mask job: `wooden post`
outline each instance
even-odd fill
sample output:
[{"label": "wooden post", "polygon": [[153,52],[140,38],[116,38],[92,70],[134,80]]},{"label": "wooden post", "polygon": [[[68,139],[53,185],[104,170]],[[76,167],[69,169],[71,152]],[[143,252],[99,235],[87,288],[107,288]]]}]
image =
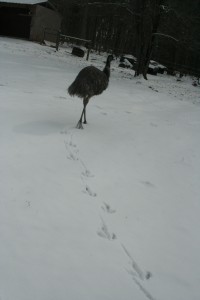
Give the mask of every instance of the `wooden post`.
[{"label": "wooden post", "polygon": [[58,31],[56,43],[56,49],[58,52],[58,48],[60,43],[60,38],[64,39],[64,41],[68,41],[73,40],[71,41],[75,40],[77,42],[83,42],[87,44],[87,53],[86,60],[90,59],[89,58],[89,56],[91,48],[91,40],[87,40],[78,38],[77,37],[69,36],[61,34],[61,33],[62,32]]},{"label": "wooden post", "polygon": [[88,61],[91,48],[91,43],[89,41],[88,46],[87,55],[86,60]]},{"label": "wooden post", "polygon": [[59,48],[60,38],[60,31],[57,32],[56,45],[56,50],[57,52]]},{"label": "wooden post", "polygon": [[45,37],[46,29],[45,27],[43,30],[43,37],[41,43],[42,44],[44,44]]}]

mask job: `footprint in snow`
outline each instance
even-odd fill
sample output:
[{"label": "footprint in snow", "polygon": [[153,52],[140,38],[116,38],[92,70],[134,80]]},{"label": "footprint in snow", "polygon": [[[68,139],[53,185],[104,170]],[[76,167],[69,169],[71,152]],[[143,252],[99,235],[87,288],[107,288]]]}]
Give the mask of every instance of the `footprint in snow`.
[{"label": "footprint in snow", "polygon": [[80,162],[84,170],[83,170],[81,174],[85,177],[89,178],[94,177],[94,176],[87,167],[84,162],[80,159]]},{"label": "footprint in snow", "polygon": [[97,231],[97,233],[100,237],[105,238],[111,241],[112,240],[118,239],[117,238],[117,237],[115,233],[110,233],[107,227],[107,226],[102,218],[101,217],[102,223],[101,229]]},{"label": "footprint in snow", "polygon": [[[67,151],[67,158],[74,161],[78,161],[81,166],[82,171],[81,174],[81,178],[83,183],[85,187],[83,193],[87,193],[88,195],[92,197],[96,197],[97,195],[87,184],[86,178],[94,177],[88,169],[87,167],[80,157],[78,157],[79,149],[78,149],[76,144],[73,141],[73,136],[72,132],[71,135],[67,130],[65,133],[69,136],[67,141],[63,142],[65,143],[65,147]],[[70,134],[70,136],[68,135]]]},{"label": "footprint in snow", "polygon": [[132,278],[135,283],[139,288],[142,293],[144,294],[147,299],[151,300],[155,300],[157,299],[153,296],[152,295],[142,284],[133,274],[129,273],[131,276],[132,274]]},{"label": "footprint in snow", "polygon": [[29,94],[33,94],[33,92],[31,91],[23,91],[23,93]]},{"label": "footprint in snow", "polygon": [[127,111],[124,112],[127,114],[131,114],[133,112]]},{"label": "footprint in snow", "polygon": [[130,260],[131,266],[131,270],[127,272],[130,272],[128,273],[135,276],[136,275],[140,278],[138,279],[144,280],[145,276],[144,273],[133,258],[129,252],[123,244],[121,244],[122,247],[125,253],[128,257]]},{"label": "footprint in snow", "polygon": [[149,86],[149,88],[156,92],[158,92],[158,90],[151,86]]},{"label": "footprint in snow", "polygon": [[26,200],[25,203],[26,203],[26,207],[30,207],[31,206],[31,202],[28,200]]},{"label": "footprint in snow", "polygon": [[69,145],[71,147],[76,148],[77,146],[73,141],[73,134],[71,134],[69,140],[70,141],[66,141],[65,144]]},{"label": "footprint in snow", "polygon": [[92,191],[90,187],[87,185],[86,184],[84,193],[86,193],[90,196],[92,197],[96,197],[98,195],[96,193]]},{"label": "footprint in snow", "polygon": [[103,108],[97,105],[95,105],[97,108],[101,110]]},{"label": "footprint in snow", "polygon": [[104,202],[104,206],[102,206],[102,209],[106,212],[112,214],[116,212],[116,210],[111,209],[110,205],[108,205],[108,204]]},{"label": "footprint in snow", "polygon": [[66,100],[67,98],[63,96],[54,96],[54,98],[59,99]]},{"label": "footprint in snow", "polygon": [[158,127],[158,125],[152,122],[149,124],[153,127]]},{"label": "footprint in snow", "polygon": [[74,153],[70,152],[69,151],[69,155],[67,157],[69,160],[78,161],[79,159]]},{"label": "footprint in snow", "polygon": [[152,273],[149,271],[146,272],[142,271],[142,270],[133,258],[129,252],[123,244],[121,244],[122,247],[125,253],[128,257],[130,259],[131,269],[126,271],[131,275],[135,277],[136,276],[141,280],[147,279],[145,280],[147,280],[151,278],[152,277]]},{"label": "footprint in snow", "polygon": [[89,177],[88,178],[90,177],[94,177],[88,169],[84,170],[81,174],[85,177]]},{"label": "footprint in snow", "polygon": [[142,184],[148,187],[155,187],[155,185],[149,181],[141,181]]},{"label": "footprint in snow", "polygon": [[65,147],[67,151],[68,155],[67,157],[68,159],[76,161],[80,159],[77,156],[78,152],[79,152],[77,148],[76,150],[76,143],[75,145],[72,141],[72,137],[69,142],[65,141]]},{"label": "footprint in snow", "polygon": [[60,131],[60,134],[64,134],[67,135],[68,134],[68,130],[64,129]]}]

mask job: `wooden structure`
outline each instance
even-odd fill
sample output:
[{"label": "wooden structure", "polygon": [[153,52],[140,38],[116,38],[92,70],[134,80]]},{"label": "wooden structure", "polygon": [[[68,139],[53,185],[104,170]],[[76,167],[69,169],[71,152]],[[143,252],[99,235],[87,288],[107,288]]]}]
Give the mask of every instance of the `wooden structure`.
[{"label": "wooden structure", "polygon": [[[88,61],[91,48],[91,40],[81,39],[77,37],[68,36],[61,33],[60,31],[52,30],[49,28],[45,28],[43,37],[42,42],[43,43],[46,41],[54,41],[55,43],[55,47],[57,51],[59,50],[59,46],[63,44],[65,42],[74,44],[72,51],[72,54],[80,57],[84,57],[85,51],[87,49],[86,61],[87,59]],[[81,49],[83,45],[85,48],[86,49]]]},{"label": "wooden structure", "polygon": [[[80,39],[80,38],[69,36],[61,34],[60,33],[57,39],[57,50],[58,50],[60,42],[62,41],[63,42],[74,42],[78,45],[79,44],[84,45],[87,49],[87,53],[86,60],[90,59],[89,58],[90,51],[91,47],[91,40]],[[80,51],[82,50],[81,48],[74,46],[73,51],[72,49],[72,54],[82,57],[84,56],[84,52],[84,51]],[[81,52],[82,52],[83,55],[81,55]]]},{"label": "wooden structure", "polygon": [[35,41],[41,42],[43,38],[45,28],[48,27],[54,30],[60,30],[61,22],[61,17],[58,12],[55,11],[54,7],[46,0],[0,0],[0,35],[22,38],[29,39]]}]

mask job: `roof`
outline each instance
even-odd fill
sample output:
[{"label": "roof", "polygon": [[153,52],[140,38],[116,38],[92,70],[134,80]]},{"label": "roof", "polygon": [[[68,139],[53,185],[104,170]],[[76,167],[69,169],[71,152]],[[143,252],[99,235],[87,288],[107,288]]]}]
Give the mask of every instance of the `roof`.
[{"label": "roof", "polygon": [[32,5],[38,4],[40,3],[44,3],[48,1],[49,0],[0,0],[0,3],[4,3],[17,4]]}]

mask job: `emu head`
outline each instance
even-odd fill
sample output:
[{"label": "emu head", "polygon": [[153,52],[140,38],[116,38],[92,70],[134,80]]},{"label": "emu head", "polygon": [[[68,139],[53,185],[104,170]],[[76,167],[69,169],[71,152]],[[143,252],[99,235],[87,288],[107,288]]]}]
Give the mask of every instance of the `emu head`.
[{"label": "emu head", "polygon": [[108,55],[107,59],[107,63],[108,61],[110,63],[113,59],[114,61],[114,56],[112,55]]},{"label": "emu head", "polygon": [[110,74],[110,64],[113,59],[114,59],[113,55],[108,55],[107,59],[106,64],[103,71],[106,75],[109,80]]}]

